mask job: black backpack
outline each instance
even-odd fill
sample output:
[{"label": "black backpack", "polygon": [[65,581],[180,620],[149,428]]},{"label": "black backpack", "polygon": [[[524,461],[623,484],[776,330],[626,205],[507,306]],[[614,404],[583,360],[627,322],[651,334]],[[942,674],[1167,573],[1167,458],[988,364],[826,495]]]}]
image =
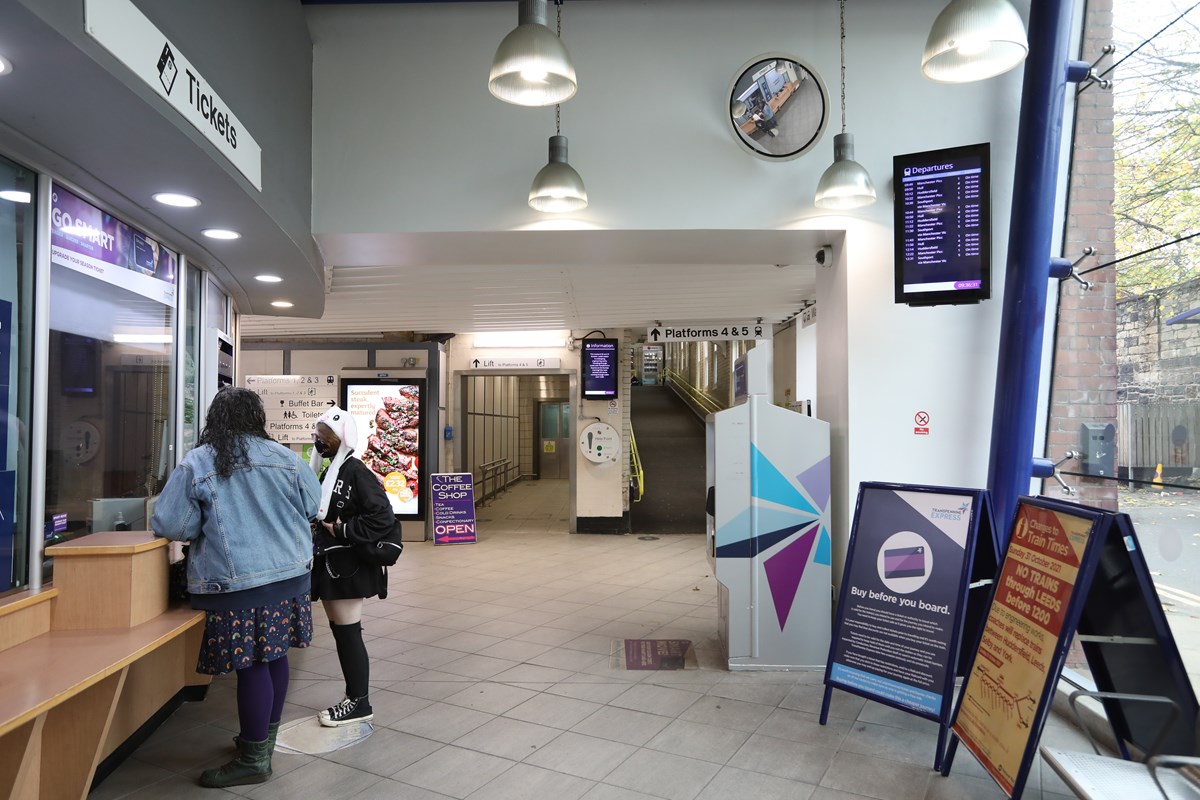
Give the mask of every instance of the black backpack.
[{"label": "black backpack", "polygon": [[396,564],[403,550],[403,542],[401,536],[401,522],[397,519],[386,535],[377,541],[363,545],[359,545],[361,553],[368,562],[383,567],[389,567]]}]

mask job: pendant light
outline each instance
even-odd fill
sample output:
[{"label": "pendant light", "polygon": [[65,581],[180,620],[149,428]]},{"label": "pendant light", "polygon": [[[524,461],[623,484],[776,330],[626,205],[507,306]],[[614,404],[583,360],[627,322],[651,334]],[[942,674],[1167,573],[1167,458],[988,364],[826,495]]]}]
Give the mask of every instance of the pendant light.
[{"label": "pendant light", "polygon": [[938,15],[929,34],[922,59],[921,72],[930,80],[948,83],[961,83],[981,80],[1001,74],[1018,65],[1028,54],[1028,40],[1022,19],[1016,9],[1006,0],[953,0]]},{"label": "pendant light", "polygon": [[[547,28],[547,0],[518,0],[518,26],[502,40],[493,59],[488,86],[490,92],[501,101],[523,106],[546,106],[561,103],[571,98],[577,91],[576,73],[562,40]],[[560,9],[562,0],[556,0]]]},{"label": "pendant light", "polygon": [[[587,194],[581,176],[568,163],[567,138],[561,135],[561,105],[555,104],[555,120],[556,134],[550,138],[548,163],[536,175],[531,187],[528,200],[529,206],[535,210],[550,213],[572,212],[586,208],[588,204]],[[561,38],[562,5],[556,2],[556,35]]]},{"label": "pendant light", "polygon": [[876,193],[868,171],[854,160],[853,136],[846,131],[845,48],[845,0],[839,0],[840,10],[840,44],[842,132],[834,136],[834,162],[821,176],[816,190],[815,205],[820,208],[836,210],[846,210],[873,204],[876,199]]},{"label": "pendant light", "polygon": [[560,107],[555,106],[556,134],[549,139],[549,161],[535,176],[529,193],[528,204],[534,210],[551,213],[557,213],[577,211],[587,207],[588,198],[581,176],[568,164],[567,137],[560,135]]}]

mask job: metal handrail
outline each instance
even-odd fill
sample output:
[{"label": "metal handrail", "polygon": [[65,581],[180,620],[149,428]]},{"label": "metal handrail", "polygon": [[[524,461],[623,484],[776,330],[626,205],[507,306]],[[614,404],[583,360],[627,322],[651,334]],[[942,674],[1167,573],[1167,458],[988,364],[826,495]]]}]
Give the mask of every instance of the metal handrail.
[{"label": "metal handrail", "polygon": [[[508,483],[501,483],[497,479],[506,474],[511,468],[511,459],[505,458],[479,465],[481,476],[479,481],[473,483],[481,488],[476,504],[485,506],[489,499],[493,498],[507,488]],[[489,479],[491,483],[491,491],[487,490]]]},{"label": "metal handrail", "polygon": [[695,387],[691,386],[682,374],[670,369],[665,369],[664,374],[671,386],[684,395],[695,406],[707,413],[714,413],[725,409],[725,407]]},{"label": "metal handrail", "polygon": [[631,487],[636,485],[637,495],[632,502],[640,502],[644,494],[644,472],[632,427],[631,426],[630,431],[631,482]]}]

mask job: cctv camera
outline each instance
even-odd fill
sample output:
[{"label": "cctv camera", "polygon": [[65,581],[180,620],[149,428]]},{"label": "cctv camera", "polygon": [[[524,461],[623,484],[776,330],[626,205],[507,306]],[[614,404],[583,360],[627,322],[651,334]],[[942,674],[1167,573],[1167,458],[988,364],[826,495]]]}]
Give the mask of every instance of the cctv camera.
[{"label": "cctv camera", "polygon": [[833,250],[831,245],[824,245],[816,252],[815,259],[817,264],[823,266],[832,266],[833,260]]}]

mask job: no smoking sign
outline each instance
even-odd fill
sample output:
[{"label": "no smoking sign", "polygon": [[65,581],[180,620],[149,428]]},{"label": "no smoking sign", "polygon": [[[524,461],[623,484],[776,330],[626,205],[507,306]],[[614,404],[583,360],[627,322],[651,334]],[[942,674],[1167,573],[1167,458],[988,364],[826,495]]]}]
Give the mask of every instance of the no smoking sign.
[{"label": "no smoking sign", "polygon": [[930,416],[928,412],[924,411],[917,411],[914,416],[915,425],[914,430],[914,435],[930,435]]}]

